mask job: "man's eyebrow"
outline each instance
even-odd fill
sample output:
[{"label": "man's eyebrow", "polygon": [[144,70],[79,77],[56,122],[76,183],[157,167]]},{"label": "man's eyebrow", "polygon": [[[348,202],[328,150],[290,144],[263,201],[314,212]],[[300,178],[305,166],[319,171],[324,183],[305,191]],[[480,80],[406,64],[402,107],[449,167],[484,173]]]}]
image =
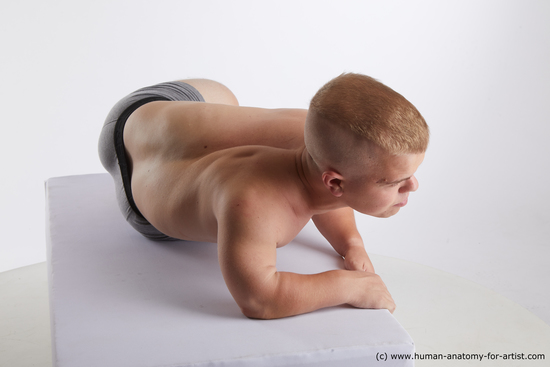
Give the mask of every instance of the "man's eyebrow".
[{"label": "man's eyebrow", "polygon": [[390,185],[397,184],[404,181],[408,180],[413,176],[402,179],[390,182],[387,182],[385,178],[381,179],[376,182],[377,184]]}]

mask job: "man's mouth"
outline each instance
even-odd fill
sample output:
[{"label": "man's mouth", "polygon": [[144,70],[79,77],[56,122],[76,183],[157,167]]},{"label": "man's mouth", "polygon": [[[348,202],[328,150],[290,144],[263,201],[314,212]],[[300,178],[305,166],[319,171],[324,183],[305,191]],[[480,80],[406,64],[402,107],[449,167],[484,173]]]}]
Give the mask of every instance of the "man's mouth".
[{"label": "man's mouth", "polygon": [[406,199],[399,203],[394,205],[396,207],[404,207],[406,204],[407,206],[408,198],[406,198]]}]

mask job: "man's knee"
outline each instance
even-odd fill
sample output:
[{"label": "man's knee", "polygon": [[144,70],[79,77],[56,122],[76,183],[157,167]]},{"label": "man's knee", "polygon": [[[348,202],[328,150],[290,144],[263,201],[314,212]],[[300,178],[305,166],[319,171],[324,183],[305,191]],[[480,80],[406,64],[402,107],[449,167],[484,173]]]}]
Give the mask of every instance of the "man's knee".
[{"label": "man's knee", "polygon": [[218,82],[212,80],[206,79],[185,79],[187,80],[180,80],[192,86],[198,90],[204,98],[206,102],[223,104],[234,105],[238,106],[238,101],[234,94],[231,91],[231,90],[224,85]]}]

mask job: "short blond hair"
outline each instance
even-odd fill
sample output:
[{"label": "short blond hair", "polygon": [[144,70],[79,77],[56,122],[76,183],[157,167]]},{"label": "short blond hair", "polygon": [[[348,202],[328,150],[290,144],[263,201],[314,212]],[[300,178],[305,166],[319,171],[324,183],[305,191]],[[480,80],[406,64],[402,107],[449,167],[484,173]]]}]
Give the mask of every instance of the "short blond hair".
[{"label": "short blond hair", "polygon": [[365,75],[352,73],[345,73],[328,82],[315,94],[310,104],[310,110],[326,122],[340,126],[350,130],[353,134],[379,146],[390,154],[419,154],[426,151],[429,141],[429,129],[423,117],[413,105],[401,95],[375,79]]}]

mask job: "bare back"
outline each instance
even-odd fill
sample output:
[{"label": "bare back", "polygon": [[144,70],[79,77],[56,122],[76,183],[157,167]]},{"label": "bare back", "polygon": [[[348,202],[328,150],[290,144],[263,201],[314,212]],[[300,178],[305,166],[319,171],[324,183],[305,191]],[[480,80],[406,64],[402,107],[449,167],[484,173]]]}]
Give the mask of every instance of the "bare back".
[{"label": "bare back", "polygon": [[256,207],[271,205],[274,212],[282,213],[280,227],[285,229],[275,236],[277,242],[286,243],[294,237],[309,218],[299,218],[300,188],[301,183],[296,171],[297,152],[303,145],[303,129],[306,111],[289,109],[271,110],[209,103],[189,102],[169,102],[160,101],[149,103],[139,108],[129,118],[124,131],[124,141],[130,162],[132,192],[137,206],[144,216],[160,231],[172,237],[188,240],[218,242],[218,222],[228,206],[254,202]]}]

